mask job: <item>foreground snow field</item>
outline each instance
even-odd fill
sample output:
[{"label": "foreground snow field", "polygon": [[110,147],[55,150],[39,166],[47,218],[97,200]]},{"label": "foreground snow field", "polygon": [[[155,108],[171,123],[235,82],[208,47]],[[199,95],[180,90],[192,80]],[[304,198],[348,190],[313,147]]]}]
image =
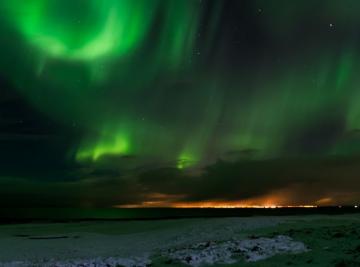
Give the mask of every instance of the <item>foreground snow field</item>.
[{"label": "foreground snow field", "polygon": [[2,225],[0,229],[0,266],[20,267],[25,266],[124,266],[215,266],[219,265],[238,266],[360,266],[360,215],[340,215],[336,216],[306,216],[231,218],[162,220],[156,221],[87,222],[71,223]]}]

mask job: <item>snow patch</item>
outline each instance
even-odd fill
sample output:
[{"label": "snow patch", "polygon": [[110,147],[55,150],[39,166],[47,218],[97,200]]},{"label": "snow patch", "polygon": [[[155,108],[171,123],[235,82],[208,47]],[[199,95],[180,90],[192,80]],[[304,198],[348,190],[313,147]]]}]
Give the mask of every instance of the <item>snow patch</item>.
[{"label": "snow patch", "polygon": [[222,264],[229,264],[237,262],[236,257],[242,257],[249,262],[253,262],[266,259],[277,254],[291,253],[293,254],[302,253],[308,251],[305,245],[301,242],[294,241],[288,236],[279,235],[273,238],[260,238],[240,240],[232,240],[224,242],[204,242],[193,245],[187,248],[179,249],[170,249],[162,255],[173,260],[179,261],[185,264],[196,267],[203,265]]}]

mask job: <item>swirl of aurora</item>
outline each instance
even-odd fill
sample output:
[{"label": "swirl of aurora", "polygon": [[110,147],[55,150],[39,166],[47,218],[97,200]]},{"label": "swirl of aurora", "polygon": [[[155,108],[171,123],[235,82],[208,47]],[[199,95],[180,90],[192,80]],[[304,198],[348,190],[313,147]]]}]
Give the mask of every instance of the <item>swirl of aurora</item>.
[{"label": "swirl of aurora", "polygon": [[102,58],[128,55],[141,45],[153,24],[156,17],[162,10],[172,11],[168,12],[166,24],[170,26],[174,38],[168,38],[173,40],[173,50],[179,48],[183,39],[188,37],[180,35],[189,19],[185,17],[183,22],[175,12],[184,8],[191,9],[193,5],[179,1],[166,2],[157,0],[148,1],[144,0],[105,0],[68,1],[48,0],[35,0],[29,1],[17,0],[3,2],[10,19],[15,26],[29,42],[47,57],[77,61],[90,61]]},{"label": "swirl of aurora", "polygon": [[[122,55],[130,52],[144,37],[150,25],[152,18],[151,10],[149,6],[150,1],[136,1],[136,5],[132,0],[119,1],[115,0],[62,1],[52,0],[16,1],[7,1],[8,8],[14,15],[16,26],[29,41],[29,42],[47,55],[56,58],[62,58],[72,60],[90,60],[115,54]],[[60,12],[62,16],[58,15]]]}]

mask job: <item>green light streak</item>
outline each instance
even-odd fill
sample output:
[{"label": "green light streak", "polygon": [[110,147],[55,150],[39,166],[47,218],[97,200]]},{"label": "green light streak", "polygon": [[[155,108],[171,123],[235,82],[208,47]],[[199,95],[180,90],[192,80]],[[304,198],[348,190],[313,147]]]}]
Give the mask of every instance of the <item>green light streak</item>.
[{"label": "green light streak", "polygon": [[83,145],[78,151],[76,155],[76,160],[80,162],[89,160],[93,161],[97,161],[105,156],[119,156],[126,155],[131,152],[130,138],[126,133],[118,131],[115,135],[112,135],[108,132],[104,132],[102,136],[95,142],[88,144]]},{"label": "green light streak", "polygon": [[184,169],[189,168],[195,165],[199,162],[199,159],[195,158],[194,155],[188,154],[184,152],[179,157],[178,162],[177,160],[177,165],[176,167],[181,170]]}]

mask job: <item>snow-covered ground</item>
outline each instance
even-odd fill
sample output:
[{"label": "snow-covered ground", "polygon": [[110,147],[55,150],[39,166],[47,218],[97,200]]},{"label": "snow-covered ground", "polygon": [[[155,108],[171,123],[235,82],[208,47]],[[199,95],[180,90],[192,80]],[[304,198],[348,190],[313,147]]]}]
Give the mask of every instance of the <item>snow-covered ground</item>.
[{"label": "snow-covered ground", "polygon": [[[64,267],[82,266],[101,267],[121,266],[132,267],[159,266],[205,266],[221,264],[250,264],[256,262],[257,266],[279,266],[288,265],[301,266],[305,263],[309,266],[336,266],[337,261],[341,266],[360,266],[360,229],[360,215],[346,215],[342,216],[270,217],[203,219],[188,219],[155,221],[111,222],[90,222],[49,224],[0,225],[0,266],[21,267],[25,266]],[[317,257],[333,262],[333,265],[321,265]],[[342,265],[342,261],[347,261],[348,265]],[[323,258],[325,254],[329,254],[328,258]],[[342,252],[345,256],[338,257]]]}]

